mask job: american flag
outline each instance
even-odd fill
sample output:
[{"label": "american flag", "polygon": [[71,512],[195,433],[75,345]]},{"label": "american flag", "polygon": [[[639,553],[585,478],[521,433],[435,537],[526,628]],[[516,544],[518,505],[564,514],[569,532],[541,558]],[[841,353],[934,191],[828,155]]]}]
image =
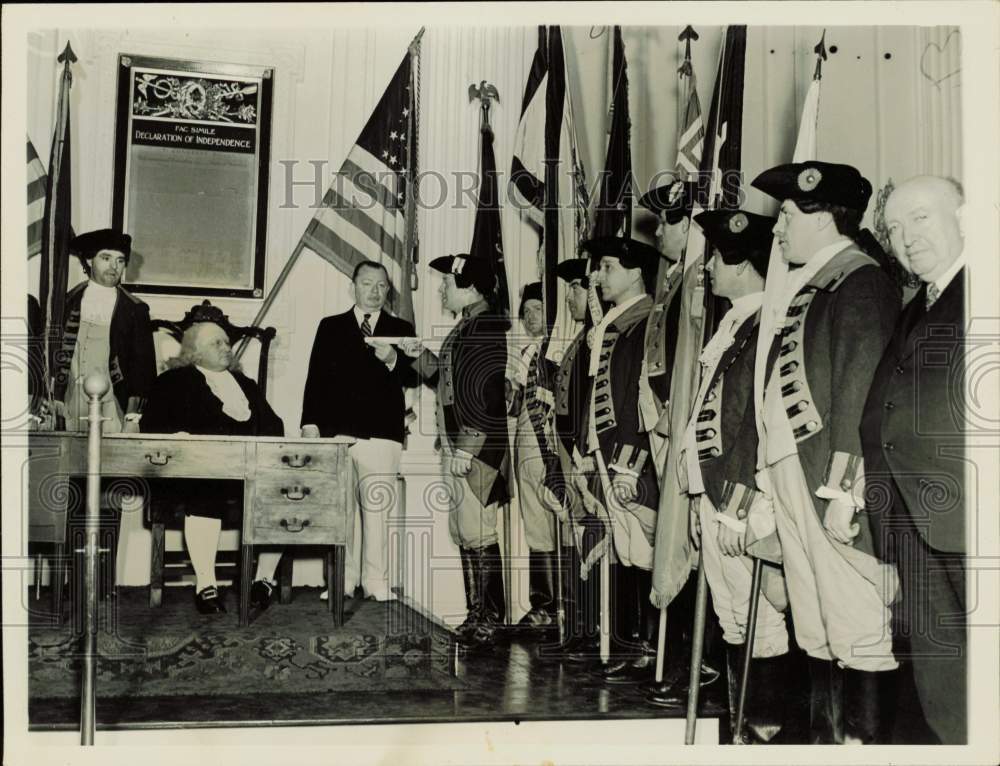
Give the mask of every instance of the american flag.
[{"label": "american flag", "polygon": [[47,176],[43,165],[29,137],[27,143],[27,257],[30,259],[41,252],[44,221]]},{"label": "american flag", "polygon": [[411,284],[412,261],[409,250],[408,224],[415,221],[412,202],[407,196],[415,170],[417,121],[415,111],[416,98],[411,59],[408,51],[323,199],[322,205],[307,228],[301,244],[319,255],[345,274],[351,276],[356,265],[365,260],[379,261],[387,268],[392,286],[387,300],[392,312],[412,323],[414,319]]},{"label": "american flag", "polygon": [[683,127],[679,136],[676,163],[676,171],[680,178],[690,178],[697,175],[700,167],[705,133],[701,114],[700,101],[698,97],[694,72],[689,57],[680,71],[681,78],[686,80],[686,93],[684,99],[686,106],[683,117]]},{"label": "american flag", "polygon": [[[704,236],[699,227],[691,225],[683,258],[680,317],[669,399],[670,404],[669,443],[665,469],[662,473],[654,550],[652,603],[659,608],[665,608],[685,584],[697,555],[690,542],[688,531],[688,495],[680,485],[677,468],[682,439],[699,385],[699,356],[707,333],[712,329],[711,300],[706,305],[706,287],[704,269],[708,254]],[[701,177],[712,179],[707,201],[697,194],[693,214],[717,207],[737,207],[739,195],[738,187],[726,200],[720,189],[723,175],[740,170],[744,78],[745,72],[746,26],[729,26],[725,32],[709,118],[711,134],[700,158]],[[687,117],[701,123],[692,70],[689,77]],[[678,152],[678,165],[681,166],[682,143]]]}]

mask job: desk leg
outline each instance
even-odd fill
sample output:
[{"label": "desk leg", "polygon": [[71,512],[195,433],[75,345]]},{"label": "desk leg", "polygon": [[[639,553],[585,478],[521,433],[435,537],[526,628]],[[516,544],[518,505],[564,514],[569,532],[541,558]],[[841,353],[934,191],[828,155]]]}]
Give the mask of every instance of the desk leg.
[{"label": "desk leg", "polygon": [[292,546],[288,546],[283,552],[279,564],[277,577],[279,585],[279,604],[291,604],[294,559]]},{"label": "desk leg", "polygon": [[61,626],[63,621],[64,583],[66,575],[66,546],[62,543],[55,543],[53,557],[50,563],[50,576],[52,608],[57,624]]},{"label": "desk leg", "polygon": [[239,587],[239,627],[246,627],[248,624],[250,593],[250,586],[253,574],[253,545],[242,544],[240,560],[241,569]]},{"label": "desk leg", "polygon": [[165,543],[165,524],[154,522],[151,525],[151,560],[149,594],[149,608],[159,608],[162,604],[164,573]]},{"label": "desk leg", "polygon": [[339,627],[343,625],[344,619],[344,591],[346,575],[345,570],[345,548],[341,545],[334,545],[326,557],[327,569],[328,602],[334,626]]}]

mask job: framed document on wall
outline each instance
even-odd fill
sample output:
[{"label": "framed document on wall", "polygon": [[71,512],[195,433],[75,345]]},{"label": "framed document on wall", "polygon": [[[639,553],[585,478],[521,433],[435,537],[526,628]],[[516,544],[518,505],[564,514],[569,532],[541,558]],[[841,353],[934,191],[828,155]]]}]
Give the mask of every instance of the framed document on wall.
[{"label": "framed document on wall", "polygon": [[119,59],[116,124],[113,225],[132,235],[132,255],[123,281],[128,288],[140,293],[263,298],[265,267],[269,152],[273,80],[272,68],[121,55]]}]

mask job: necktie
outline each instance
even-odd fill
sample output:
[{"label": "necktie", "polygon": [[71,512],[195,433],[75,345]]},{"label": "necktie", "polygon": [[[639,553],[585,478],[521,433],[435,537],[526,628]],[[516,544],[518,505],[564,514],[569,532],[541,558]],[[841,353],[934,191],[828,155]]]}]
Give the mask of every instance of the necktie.
[{"label": "necktie", "polygon": [[369,321],[372,314],[367,313],[363,315],[363,320],[361,326],[361,330],[364,336],[368,337],[372,336],[373,332],[371,325]]},{"label": "necktie", "polygon": [[926,307],[928,311],[940,296],[940,290],[935,283],[928,284],[926,295]]}]

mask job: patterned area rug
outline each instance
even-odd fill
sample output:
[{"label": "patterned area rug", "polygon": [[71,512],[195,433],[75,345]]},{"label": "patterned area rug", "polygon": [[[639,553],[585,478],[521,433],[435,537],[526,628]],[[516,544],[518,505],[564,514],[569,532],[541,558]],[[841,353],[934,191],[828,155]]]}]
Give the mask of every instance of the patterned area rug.
[{"label": "patterned area rug", "polygon": [[[319,601],[317,589],[296,590],[291,604],[274,603],[263,613],[251,615],[251,625],[239,628],[233,594],[229,594],[230,614],[206,616],[196,613],[190,589],[168,589],[161,609],[148,609],[145,588],[124,588],[106,615],[98,641],[97,697],[210,696],[241,694],[311,694],[334,691],[461,690],[466,684],[450,675],[448,634],[398,602],[347,601],[344,626],[334,630],[325,602]],[[68,624],[60,629],[33,624],[29,632],[29,695],[32,699],[79,698],[82,671],[81,642]]]}]

